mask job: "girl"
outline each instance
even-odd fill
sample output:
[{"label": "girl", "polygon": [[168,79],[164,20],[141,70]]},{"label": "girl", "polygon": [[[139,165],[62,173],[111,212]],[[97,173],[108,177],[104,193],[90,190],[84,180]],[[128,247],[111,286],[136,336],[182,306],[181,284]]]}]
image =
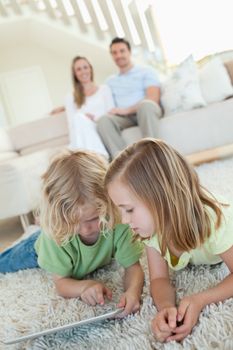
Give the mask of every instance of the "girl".
[{"label": "girl", "polygon": [[[152,323],[152,329],[158,341],[182,340],[189,334],[196,323],[202,309],[208,304],[222,301],[233,296],[233,206],[222,204],[201,186],[194,170],[179,153],[162,141],[154,139],[143,139],[124,150],[111,164],[105,179],[105,183],[110,197],[114,204],[120,208],[122,216],[122,222],[129,224],[133,231],[145,241],[149,268],[151,293],[157,308],[158,312]],[[176,271],[185,268],[188,263],[195,264],[214,264],[225,261],[231,273],[221,283],[209,289],[183,298],[177,306],[175,303],[175,291],[169,280],[169,268]]]},{"label": "girl", "polygon": [[70,298],[79,297],[85,302],[92,305],[99,304],[104,304],[104,296],[111,300],[112,292],[102,282],[84,278],[86,275],[110,263],[113,256],[125,269],[125,291],[121,297],[118,306],[125,308],[121,315],[122,317],[139,309],[140,299],[143,283],[143,273],[139,261],[142,250],[141,243],[132,240],[131,230],[125,225],[116,225],[112,231],[107,229],[107,222],[102,212],[110,213],[117,221],[116,208],[109,206],[104,190],[104,178],[108,163],[100,156],[91,152],[75,152],[69,151],[54,160],[43,177],[43,188],[40,212],[40,224],[43,232],[38,232],[9,249],[0,254],[0,272],[14,272],[21,269],[41,267],[53,274],[54,281],[58,292],[61,296]]},{"label": "girl", "polygon": [[65,108],[61,107],[53,110],[50,114],[54,114],[66,110],[68,121],[70,140],[70,148],[74,150],[79,149],[86,149],[97,152],[107,157],[109,156],[101,139],[96,129],[96,123],[97,119],[111,110],[114,106],[114,104],[110,88],[106,85],[97,86],[94,81],[94,75],[93,68],[89,61],[84,57],[78,56],[73,59],[71,68],[73,85],[73,93],[67,95],[65,104]]}]

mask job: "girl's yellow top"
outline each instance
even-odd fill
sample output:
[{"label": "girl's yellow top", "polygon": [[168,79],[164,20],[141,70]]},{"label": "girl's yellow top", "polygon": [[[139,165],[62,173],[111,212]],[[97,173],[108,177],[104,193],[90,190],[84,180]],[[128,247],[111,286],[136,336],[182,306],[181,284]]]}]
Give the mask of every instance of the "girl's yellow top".
[{"label": "girl's yellow top", "polygon": [[[178,258],[170,253],[168,248],[164,257],[167,262],[169,267],[173,270],[177,271],[182,269],[186,267],[188,263],[196,265],[201,264],[208,264],[210,265],[218,263],[222,261],[219,255],[223,253],[229,249],[233,246],[233,205],[231,204],[228,206],[223,206],[221,207],[223,214],[222,221],[220,226],[216,231],[215,226],[216,215],[211,209],[209,210],[211,222],[211,234],[204,243],[204,244],[188,252],[183,252],[181,256]],[[154,234],[152,238],[144,241],[145,245],[152,247],[161,253],[159,245],[158,238],[157,234]],[[221,203],[229,203],[229,201],[221,199]]]}]

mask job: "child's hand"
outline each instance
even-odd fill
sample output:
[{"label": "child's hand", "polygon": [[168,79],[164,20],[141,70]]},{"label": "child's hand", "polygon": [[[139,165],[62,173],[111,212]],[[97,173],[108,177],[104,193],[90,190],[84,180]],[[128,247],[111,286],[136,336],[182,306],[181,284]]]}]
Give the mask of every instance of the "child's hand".
[{"label": "child's hand", "polygon": [[124,293],[123,293],[118,304],[117,305],[118,308],[125,308],[123,309],[125,310],[116,317],[122,318],[128,315],[128,314],[137,312],[140,308],[140,298],[137,293],[136,293],[132,291],[128,290]]},{"label": "child's hand", "polygon": [[107,297],[110,301],[112,297],[112,291],[108,288],[102,283],[98,281],[91,280],[87,280],[86,283],[85,287],[82,292],[80,296],[83,301],[88,304],[92,305],[101,304],[99,305],[104,305],[104,296],[108,296]]},{"label": "child's hand", "polygon": [[156,316],[152,321],[151,327],[152,331],[154,334],[156,339],[160,342],[164,342],[168,339],[170,339],[168,337],[172,335],[176,328],[176,324],[177,316],[178,313],[176,307],[168,307],[170,308],[165,308],[158,312]]},{"label": "child's hand", "polygon": [[174,331],[175,334],[171,336],[166,340],[168,341],[174,340],[176,341],[180,341],[184,339],[187,335],[191,333],[193,327],[194,327],[198,320],[202,307],[200,300],[197,295],[191,295],[193,296],[185,297],[182,299],[178,308],[178,312],[177,319],[178,322],[182,322],[182,325],[178,326]]}]

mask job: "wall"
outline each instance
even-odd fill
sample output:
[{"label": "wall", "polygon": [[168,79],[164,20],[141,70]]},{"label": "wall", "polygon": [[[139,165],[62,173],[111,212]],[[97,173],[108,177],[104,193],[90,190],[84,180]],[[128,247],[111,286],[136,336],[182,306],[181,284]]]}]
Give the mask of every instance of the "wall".
[{"label": "wall", "polygon": [[[0,43],[0,48],[1,52],[0,59],[0,75],[4,73],[27,68],[34,66],[39,66],[44,74],[50,97],[52,107],[56,107],[62,105],[66,94],[72,87],[70,65],[74,56],[79,55],[87,56],[90,60],[94,68],[96,82],[101,83],[105,80],[107,76],[113,73],[116,69],[112,61],[107,48],[97,47],[87,42],[79,41],[76,37],[60,31],[53,27],[33,21],[23,21],[16,23],[8,23],[5,31],[9,36],[8,42],[5,35],[4,43]],[[0,90],[0,105],[7,114],[7,108]],[[6,124],[4,120],[0,120],[0,125]],[[3,119],[3,113],[0,113],[0,119]],[[5,117],[10,121],[9,115]],[[16,34],[13,39],[14,32]],[[12,32],[12,38],[10,35]]]}]

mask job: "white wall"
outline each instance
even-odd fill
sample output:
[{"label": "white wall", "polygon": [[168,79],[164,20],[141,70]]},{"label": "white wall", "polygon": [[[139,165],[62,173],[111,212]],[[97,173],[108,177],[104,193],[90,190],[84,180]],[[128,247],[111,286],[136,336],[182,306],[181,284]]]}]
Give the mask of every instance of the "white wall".
[{"label": "white wall", "polygon": [[[52,104],[55,107],[63,104],[65,94],[72,88],[70,67],[73,56],[68,53],[67,56],[59,54],[48,49],[31,44],[20,45],[12,45],[1,50],[0,67],[0,74],[39,65],[44,74]],[[103,82],[108,75],[112,72],[111,62],[109,64],[96,64],[96,61],[90,59],[93,63],[95,74],[95,79],[98,83]],[[78,50],[75,54],[79,54]],[[107,52],[106,54],[106,61],[107,59]]]}]

